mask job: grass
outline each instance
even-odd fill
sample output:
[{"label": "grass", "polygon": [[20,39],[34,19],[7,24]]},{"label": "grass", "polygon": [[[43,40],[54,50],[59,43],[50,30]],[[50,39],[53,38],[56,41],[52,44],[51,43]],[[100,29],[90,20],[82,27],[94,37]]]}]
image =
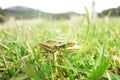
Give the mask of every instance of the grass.
[{"label": "grass", "polygon": [[[55,20],[50,21],[44,20],[40,23],[29,26],[23,25],[16,25],[15,27],[11,27],[6,29],[1,29],[0,32],[0,80],[53,80],[57,79],[64,80],[114,80],[119,80],[120,78],[120,25],[120,19],[116,18],[109,18],[109,20],[104,19],[106,18],[101,18],[94,21],[90,20],[89,25],[89,30],[88,27],[87,17],[83,18],[85,19],[74,20],[76,19],[71,20],[55,21]],[[54,65],[53,56],[53,54],[44,51],[39,47],[39,43],[50,39],[57,39],[59,38],[63,38],[67,41],[76,41],[80,43],[81,44],[80,49],[78,52],[73,52],[69,54],[68,54],[64,51],[61,56],[57,56],[57,66]],[[54,72],[56,68],[57,72]]]}]

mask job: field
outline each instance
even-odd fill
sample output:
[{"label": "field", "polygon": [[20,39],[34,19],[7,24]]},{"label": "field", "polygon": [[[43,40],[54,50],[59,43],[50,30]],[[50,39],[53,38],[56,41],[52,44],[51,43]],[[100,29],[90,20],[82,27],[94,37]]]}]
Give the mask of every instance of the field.
[{"label": "field", "polygon": [[[39,22],[32,25],[26,25],[25,23],[20,25],[14,22],[12,22],[16,24],[15,25],[7,28],[1,28],[0,31],[0,80],[120,80],[120,19],[118,18],[102,18],[95,20],[91,20],[86,16],[84,17],[78,18],[74,18],[70,20],[42,20]],[[48,40],[55,40],[53,41],[61,40],[65,42],[76,42],[80,44],[79,46],[79,50],[71,52],[68,53],[66,50],[62,51],[57,51],[58,55],[54,55],[55,53],[50,52],[41,48],[39,44]]]}]

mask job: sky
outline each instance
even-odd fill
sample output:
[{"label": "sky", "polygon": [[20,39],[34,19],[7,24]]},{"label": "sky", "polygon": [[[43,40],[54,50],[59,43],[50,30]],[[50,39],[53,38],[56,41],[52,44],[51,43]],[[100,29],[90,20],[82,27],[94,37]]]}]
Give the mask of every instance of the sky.
[{"label": "sky", "polygon": [[[91,5],[92,7],[92,2],[93,0],[0,0],[0,7],[4,9],[7,8],[15,6],[21,6],[28,7],[40,10],[45,12],[58,13],[68,12],[72,11],[80,13],[85,13],[84,6],[86,6],[90,12],[92,10]],[[106,9],[113,8],[120,6],[120,0],[94,0],[95,1],[96,11],[96,12],[100,12]]]}]

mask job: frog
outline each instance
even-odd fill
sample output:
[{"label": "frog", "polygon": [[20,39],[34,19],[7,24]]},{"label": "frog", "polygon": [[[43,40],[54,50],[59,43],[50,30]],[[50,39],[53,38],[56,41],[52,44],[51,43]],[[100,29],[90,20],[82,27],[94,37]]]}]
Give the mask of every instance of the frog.
[{"label": "frog", "polygon": [[61,51],[59,52],[63,51],[66,51],[68,53],[79,50],[80,48],[80,43],[72,42],[68,42],[58,41],[52,40],[48,40],[40,43],[39,44],[40,47],[48,52],[53,53],[57,51]]}]

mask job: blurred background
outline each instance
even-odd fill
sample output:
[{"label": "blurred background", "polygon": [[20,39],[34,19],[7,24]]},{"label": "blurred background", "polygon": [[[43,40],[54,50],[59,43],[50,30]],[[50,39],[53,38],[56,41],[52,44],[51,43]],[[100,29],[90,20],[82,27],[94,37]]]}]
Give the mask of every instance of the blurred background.
[{"label": "blurred background", "polygon": [[26,19],[46,19],[51,20],[49,19],[55,20],[72,19],[70,18],[77,17],[77,18],[83,16],[85,14],[85,10],[84,7],[86,6],[89,12],[90,17],[93,19],[105,16],[110,17],[119,17],[120,15],[120,0],[116,0],[112,1],[108,0],[0,0],[0,22],[3,22],[11,20]]}]

